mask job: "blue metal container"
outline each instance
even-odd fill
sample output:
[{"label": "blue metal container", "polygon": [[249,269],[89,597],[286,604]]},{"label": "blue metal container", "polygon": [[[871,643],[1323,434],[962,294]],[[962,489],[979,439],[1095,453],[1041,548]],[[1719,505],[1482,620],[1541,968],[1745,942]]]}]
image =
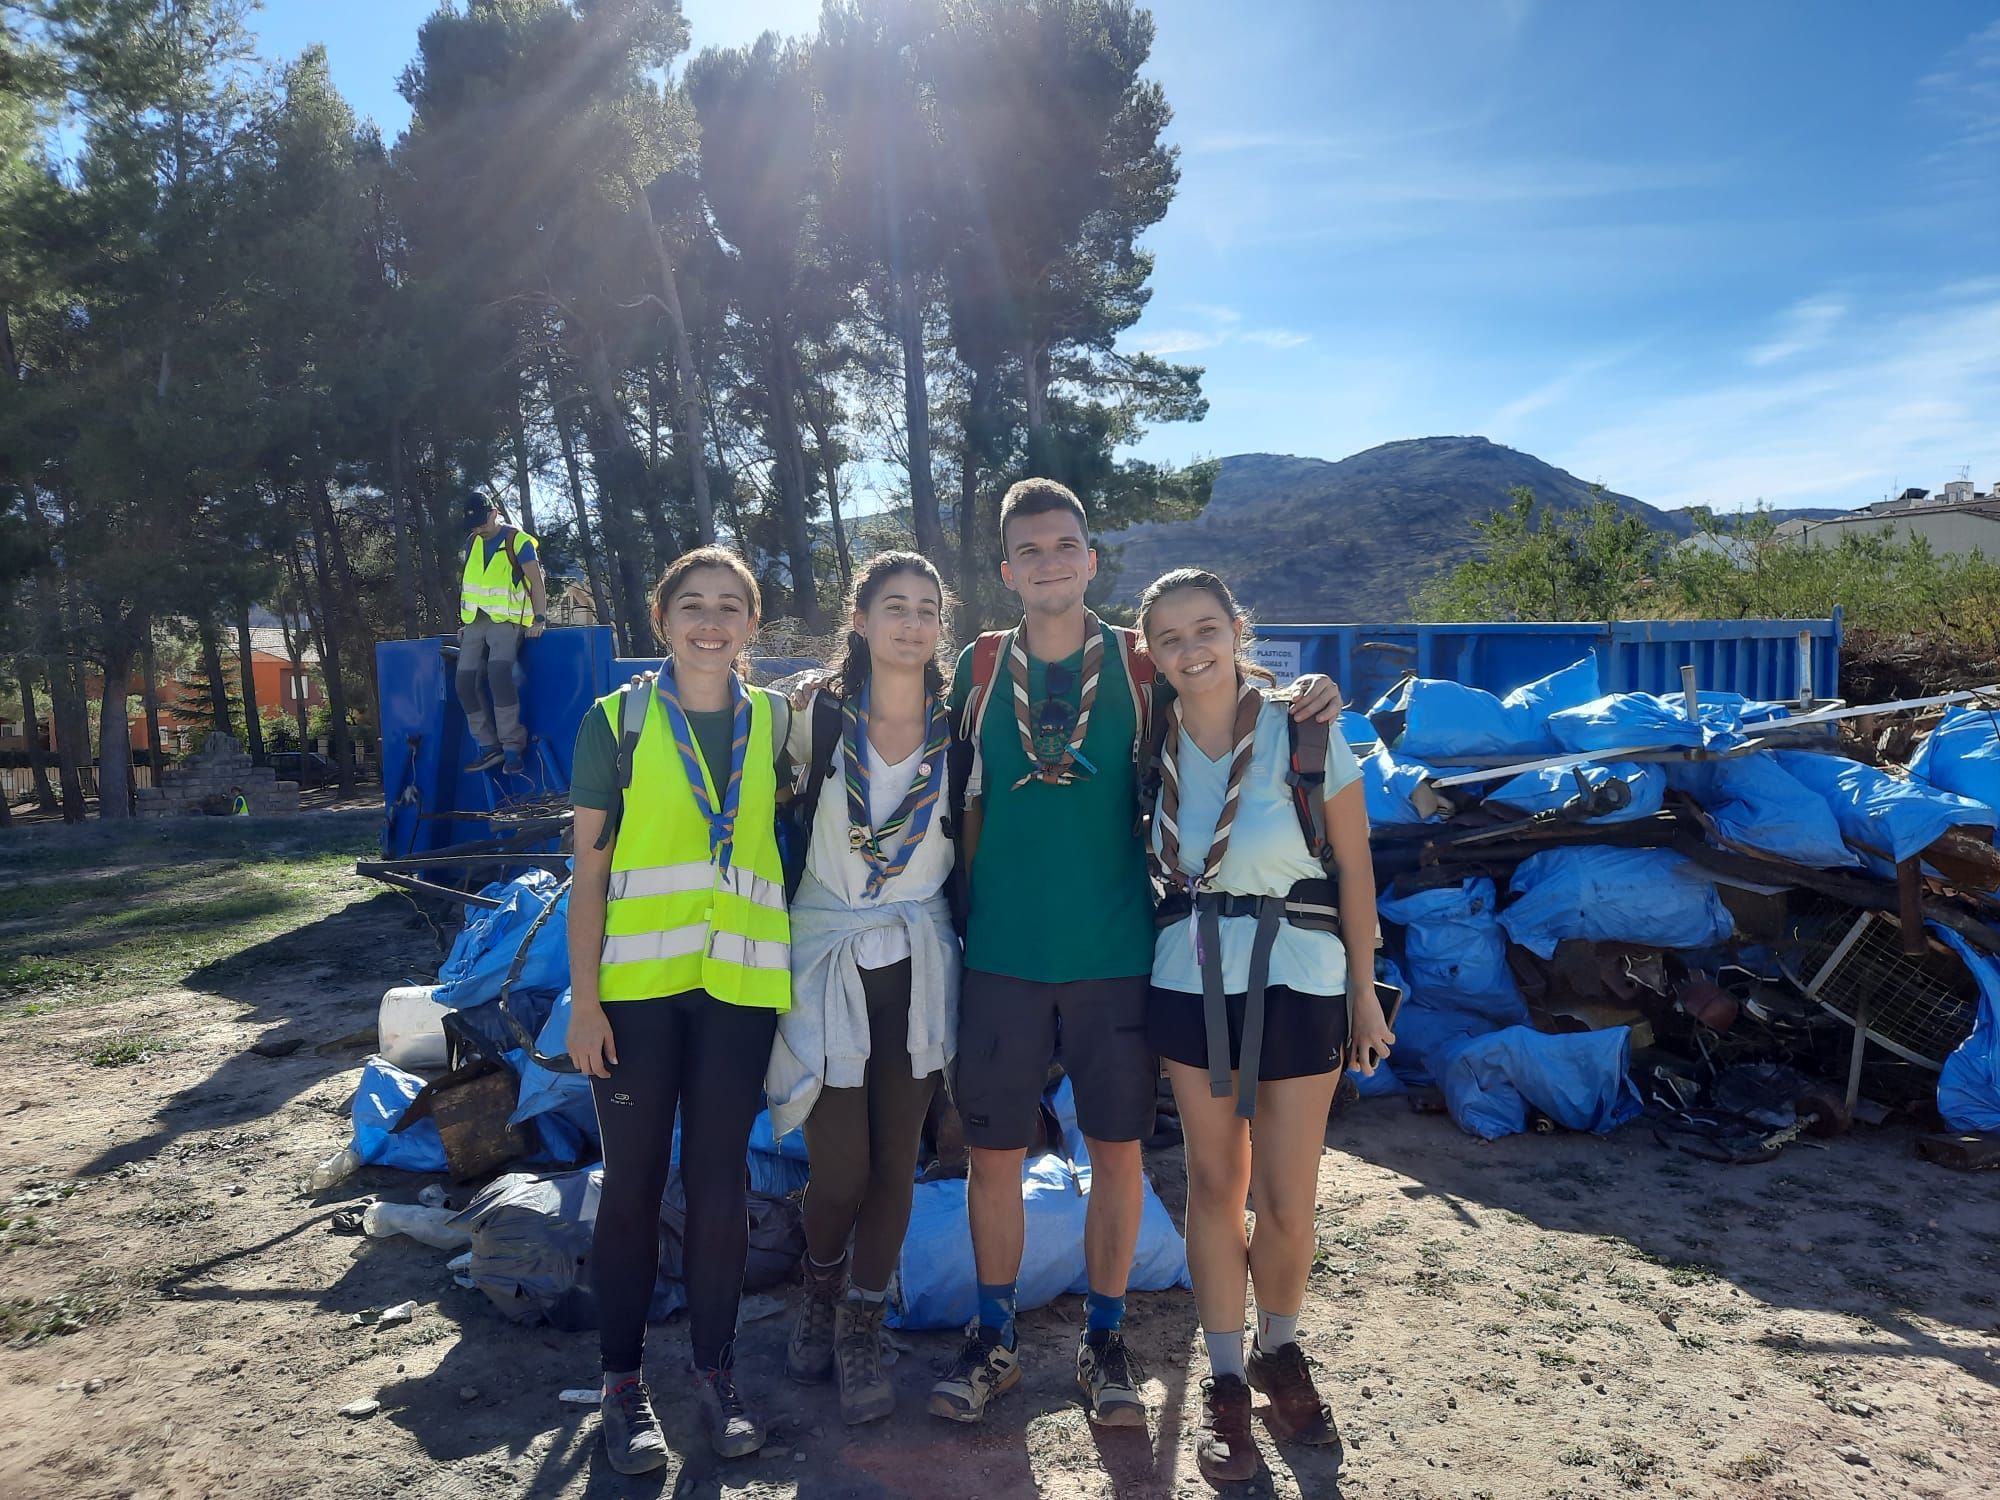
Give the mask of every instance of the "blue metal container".
[{"label": "blue metal container", "polygon": [[1258,624],[1255,654],[1284,681],[1300,672],[1321,672],[1337,681],[1349,702],[1366,707],[1407,674],[1449,680],[1501,694],[1597,652],[1603,691],[1679,692],[1683,666],[1694,665],[1700,688],[1769,700],[1793,700],[1808,683],[1821,699],[1836,693],[1843,628],[1839,611],[1829,620],[1634,621],[1554,624],[1499,622],[1419,625],[1313,624]]},{"label": "blue metal container", "polygon": [[489,812],[501,805],[568,790],[575,736],[586,710],[612,686],[613,634],[608,626],[552,628],[538,639],[523,642],[519,671],[523,720],[529,734],[525,773],[509,777],[496,770],[468,775],[462,768],[475,751],[455,688],[456,642],[452,636],[380,643],[377,648],[385,807],[383,857],[400,858],[487,836],[489,826],[481,820],[425,818],[420,814]]}]

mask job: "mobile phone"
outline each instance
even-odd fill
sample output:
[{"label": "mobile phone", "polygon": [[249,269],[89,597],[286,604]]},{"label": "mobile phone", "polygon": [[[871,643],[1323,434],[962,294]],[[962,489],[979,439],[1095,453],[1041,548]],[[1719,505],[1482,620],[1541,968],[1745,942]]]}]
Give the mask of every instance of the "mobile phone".
[{"label": "mobile phone", "polygon": [[1392,1031],[1404,996],[1403,988],[1378,979],[1374,983],[1375,993],[1384,1015],[1385,1022]]}]

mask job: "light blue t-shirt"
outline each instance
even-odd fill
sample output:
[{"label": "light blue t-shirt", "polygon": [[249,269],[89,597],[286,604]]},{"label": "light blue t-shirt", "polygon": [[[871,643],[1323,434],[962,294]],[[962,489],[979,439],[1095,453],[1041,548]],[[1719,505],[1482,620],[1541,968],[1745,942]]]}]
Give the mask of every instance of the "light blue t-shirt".
[{"label": "light blue t-shirt", "polygon": [[[1238,893],[1283,896],[1301,879],[1322,878],[1326,873],[1307,848],[1286,778],[1291,757],[1285,705],[1268,702],[1259,714],[1252,755],[1216,888]],[[1211,761],[1187,735],[1180,740],[1180,862],[1190,876],[1202,871],[1227,791],[1228,757]],[[1270,959],[1269,982],[1304,993],[1333,996],[1346,992],[1345,952],[1339,934],[1302,928],[1281,922]],[[1193,951],[1191,917],[1157,933],[1151,983],[1161,988],[1196,994],[1202,991],[1201,972]],[[1247,916],[1221,920],[1224,991],[1234,994],[1246,991],[1256,920]],[[1362,777],[1360,767],[1340,734],[1329,737],[1325,790],[1327,799]],[[1153,848],[1160,848],[1160,826],[1153,823]]]}]

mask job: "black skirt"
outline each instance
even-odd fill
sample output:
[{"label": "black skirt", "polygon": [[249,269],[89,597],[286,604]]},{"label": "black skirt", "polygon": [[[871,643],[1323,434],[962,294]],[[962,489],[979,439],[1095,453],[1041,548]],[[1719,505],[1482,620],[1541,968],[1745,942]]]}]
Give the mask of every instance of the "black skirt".
[{"label": "black skirt", "polygon": [[[1306,994],[1278,984],[1266,989],[1259,1082],[1322,1075],[1340,1069],[1348,1032],[1346,997]],[[1209,1064],[1203,996],[1154,986],[1149,993],[1147,1019],[1149,1042],[1162,1058],[1205,1070]],[[1225,995],[1232,1072],[1240,1068],[1246,995]]]}]

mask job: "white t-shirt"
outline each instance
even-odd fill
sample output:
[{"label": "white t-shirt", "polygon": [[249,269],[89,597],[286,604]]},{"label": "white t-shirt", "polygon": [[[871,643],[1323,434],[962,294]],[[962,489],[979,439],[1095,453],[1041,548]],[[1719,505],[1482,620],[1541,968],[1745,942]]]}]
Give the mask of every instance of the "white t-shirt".
[{"label": "white t-shirt", "polygon": [[[868,863],[849,845],[844,749],[836,746],[832,770],[822,781],[807,857],[807,875],[851,909],[901,902],[924,902],[942,890],[952,868],[953,848],[942,827],[943,803],[933,807],[927,833],[904,870],[888,881],[874,898],[865,897]],[[926,764],[921,743],[904,760],[890,764],[870,740],[865,746],[869,775],[871,824],[878,826],[892,816]],[[856,964],[867,969],[887,967],[911,956],[907,932],[898,926],[865,932],[856,942]],[[795,765],[803,765],[811,753],[813,708],[793,713],[787,748]],[[907,837],[908,825],[884,845],[884,856],[892,860]]]}]

